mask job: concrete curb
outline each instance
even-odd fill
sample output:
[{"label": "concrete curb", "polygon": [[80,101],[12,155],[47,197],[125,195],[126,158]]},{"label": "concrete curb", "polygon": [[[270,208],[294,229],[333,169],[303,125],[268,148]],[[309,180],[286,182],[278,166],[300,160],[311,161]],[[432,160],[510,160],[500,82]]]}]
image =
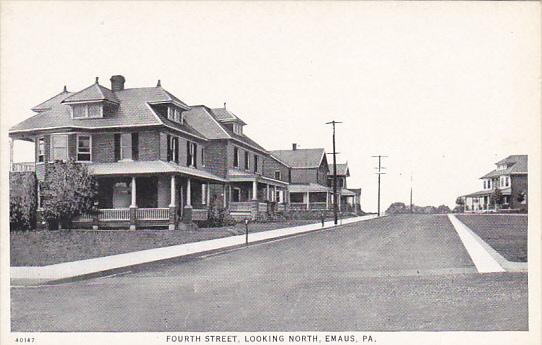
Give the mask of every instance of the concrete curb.
[{"label": "concrete curb", "polygon": [[[449,214],[450,221],[454,227],[458,232],[463,231],[465,232],[485,250],[490,257],[506,272],[528,272],[528,263],[518,262],[513,262],[509,261],[500,254],[494,249],[471,229],[466,225],[462,222],[454,215]],[[481,270],[477,267],[480,273],[486,273],[494,271],[492,270]],[[472,255],[469,250],[469,254],[472,258]],[[495,272],[501,271],[497,269]]]},{"label": "concrete curb", "polygon": [[[211,252],[234,248],[245,244],[245,234],[229,237],[158,248],[109,256],[44,266],[30,267],[10,267],[11,285],[35,285],[73,280],[77,278],[86,278],[95,277],[105,274],[142,265],[181,258],[187,258]],[[322,228],[321,223],[317,223],[253,233],[249,233],[249,243],[255,243],[335,227],[332,221],[327,221]],[[338,226],[376,218],[376,214],[345,219],[341,220]]]}]

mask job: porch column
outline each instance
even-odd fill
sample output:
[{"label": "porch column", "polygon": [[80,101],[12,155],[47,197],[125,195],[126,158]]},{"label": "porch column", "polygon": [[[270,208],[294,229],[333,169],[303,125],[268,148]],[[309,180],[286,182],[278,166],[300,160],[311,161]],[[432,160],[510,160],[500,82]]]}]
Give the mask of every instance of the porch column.
[{"label": "porch column", "polygon": [[137,214],[136,193],[136,180],[135,176],[132,176],[131,181],[131,204],[129,209],[130,211],[130,224],[129,229],[132,230],[136,230]]},{"label": "porch column", "polygon": [[186,202],[186,206],[191,206],[191,178],[187,178],[187,193]]},{"label": "porch column", "polygon": [[310,208],[310,203],[309,192],[306,192],[306,207],[308,211]]},{"label": "porch column", "polygon": [[224,184],[223,187],[223,207],[226,208],[227,206],[227,193],[226,184]]},{"label": "porch column", "polygon": [[276,186],[273,186],[273,194],[271,199],[273,200],[270,200],[274,202],[277,201],[276,198]]},{"label": "porch column", "polygon": [[331,193],[327,192],[326,193],[326,210],[329,209],[329,194]]},{"label": "porch column", "polygon": [[177,219],[177,212],[175,196],[176,192],[176,180],[174,175],[171,176],[170,185],[170,197],[169,214],[169,218],[168,229],[170,230],[174,230],[176,229]]},{"label": "porch column", "polygon": [[206,198],[207,206],[210,207],[210,184],[211,183],[207,182],[206,187]]},{"label": "porch column", "polygon": [[175,183],[175,176],[173,175],[171,176],[170,189],[170,203],[169,207],[175,207],[176,202],[175,197],[175,192],[176,188]]},{"label": "porch column", "polygon": [[253,182],[253,186],[252,190],[253,188],[252,195],[253,193],[252,198],[254,200],[258,200],[257,197],[257,183],[256,178]]},{"label": "porch column", "polygon": [[232,190],[231,185],[228,185],[228,206],[231,202],[232,198]]}]

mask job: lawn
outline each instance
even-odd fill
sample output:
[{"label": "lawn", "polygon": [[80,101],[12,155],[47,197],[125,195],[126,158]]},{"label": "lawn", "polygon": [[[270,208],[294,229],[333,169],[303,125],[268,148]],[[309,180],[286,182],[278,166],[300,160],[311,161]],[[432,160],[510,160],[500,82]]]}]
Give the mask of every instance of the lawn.
[{"label": "lawn", "polygon": [[[217,228],[204,228],[193,231],[145,230],[128,231],[124,230],[98,231],[87,230],[10,232],[10,245],[11,251],[10,260],[11,266],[40,266],[86,259],[174,245],[226,237],[245,233],[245,227],[243,223],[232,226]],[[251,233],[319,222],[315,220],[290,220],[276,223],[253,223],[248,226]]]},{"label": "lawn", "polygon": [[457,215],[459,219],[505,258],[510,261],[515,262],[527,262],[527,233],[528,217],[521,215]]}]

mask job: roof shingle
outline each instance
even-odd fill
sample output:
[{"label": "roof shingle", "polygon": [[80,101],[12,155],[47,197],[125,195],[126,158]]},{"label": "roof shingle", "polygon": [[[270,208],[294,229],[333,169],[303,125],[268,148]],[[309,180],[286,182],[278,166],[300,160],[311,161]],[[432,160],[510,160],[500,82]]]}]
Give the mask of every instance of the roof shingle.
[{"label": "roof shingle", "polygon": [[315,148],[313,149],[307,149],[285,150],[276,150],[270,151],[270,153],[293,168],[315,168],[319,167],[321,163],[325,156],[324,148]]}]

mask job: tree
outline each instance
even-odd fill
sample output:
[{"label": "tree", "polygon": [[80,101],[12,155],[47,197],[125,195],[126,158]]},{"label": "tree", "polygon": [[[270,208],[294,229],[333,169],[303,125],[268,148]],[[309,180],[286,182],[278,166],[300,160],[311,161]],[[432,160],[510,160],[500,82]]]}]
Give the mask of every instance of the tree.
[{"label": "tree", "polygon": [[386,211],[386,214],[399,214],[408,213],[411,211],[410,210],[404,203],[400,202],[395,202],[391,204]]},{"label": "tree", "polygon": [[463,197],[457,197],[456,202],[457,207],[455,208],[454,209],[454,213],[457,208],[458,212],[464,212],[465,200]]},{"label": "tree", "polygon": [[90,175],[86,166],[71,160],[67,162],[57,162],[47,165],[47,169],[44,180],[41,186],[41,192],[43,196],[43,215],[50,227],[59,227],[70,228],[73,218],[88,212],[92,212],[95,198],[97,194],[97,183],[94,177]]},{"label": "tree", "polygon": [[496,188],[495,189],[491,195],[490,198],[490,204],[497,206],[495,207],[497,208],[501,205],[502,205],[504,201],[504,197],[500,189]]},{"label": "tree", "polygon": [[448,206],[444,205],[439,205],[436,209],[436,213],[441,214],[446,214],[451,212],[450,208]]}]

